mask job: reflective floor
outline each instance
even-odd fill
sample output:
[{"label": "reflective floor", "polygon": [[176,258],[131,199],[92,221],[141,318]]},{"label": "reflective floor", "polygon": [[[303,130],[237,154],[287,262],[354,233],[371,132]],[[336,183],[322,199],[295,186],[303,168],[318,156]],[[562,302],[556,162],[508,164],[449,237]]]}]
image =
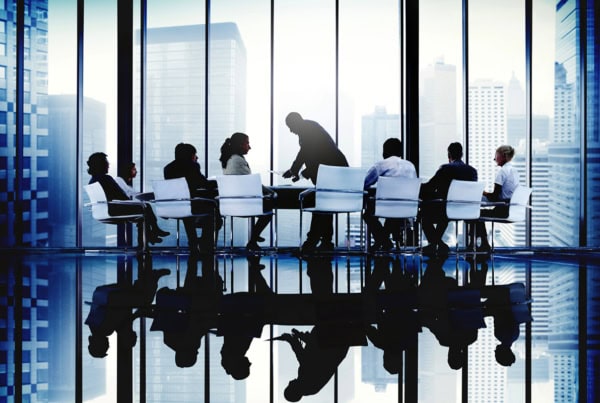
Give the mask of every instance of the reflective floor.
[{"label": "reflective floor", "polygon": [[301,258],[286,252],[270,255],[196,257],[167,251],[142,256],[113,252],[75,253],[0,253],[4,268],[1,273],[0,362],[0,401],[105,402],[127,401],[146,402],[359,402],[462,402],[598,402],[598,382],[600,319],[600,258],[596,253],[498,252],[493,258],[467,259],[453,255],[442,260],[410,255],[319,255]]}]

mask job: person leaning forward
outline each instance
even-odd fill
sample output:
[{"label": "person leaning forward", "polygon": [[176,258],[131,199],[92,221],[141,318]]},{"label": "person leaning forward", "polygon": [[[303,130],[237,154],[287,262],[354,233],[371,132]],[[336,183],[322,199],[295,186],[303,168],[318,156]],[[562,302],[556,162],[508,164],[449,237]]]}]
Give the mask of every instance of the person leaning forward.
[{"label": "person leaning forward", "polygon": [[[348,167],[347,159],[337,146],[327,131],[317,122],[304,119],[298,112],[290,112],[286,118],[286,124],[292,133],[298,135],[300,149],[290,169],[283,173],[283,178],[291,178],[294,183],[300,179],[300,175],[316,184],[319,165],[342,166]],[[319,250],[333,250],[333,214],[313,214],[307,238],[302,247],[303,250],[314,250],[320,241]],[[304,165],[304,170],[300,171]]]},{"label": "person leaning forward", "polygon": [[[164,167],[164,179],[186,178],[191,198],[198,197],[212,199],[217,195],[217,188],[216,181],[210,181],[202,174],[198,160],[196,148],[193,145],[185,143],[179,143],[175,148],[175,159]],[[191,251],[209,252],[214,249],[214,242],[218,232],[222,225],[222,221],[218,215],[216,209],[215,204],[209,200],[192,201],[192,214],[208,214],[205,216],[197,219],[192,217],[183,219],[185,229]],[[196,232],[196,227],[202,227],[202,234],[199,239]],[[215,229],[215,214],[217,218],[217,226]]]}]

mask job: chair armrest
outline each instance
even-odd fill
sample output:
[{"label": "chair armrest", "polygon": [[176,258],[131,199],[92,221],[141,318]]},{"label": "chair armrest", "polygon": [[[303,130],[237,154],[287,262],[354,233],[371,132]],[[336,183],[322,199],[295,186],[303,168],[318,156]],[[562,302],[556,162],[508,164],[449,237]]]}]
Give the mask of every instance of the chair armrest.
[{"label": "chair armrest", "polygon": [[368,191],[364,190],[360,190],[342,189],[335,189],[319,188],[314,191],[323,192],[345,193],[354,194],[368,194]]},{"label": "chair armrest", "polygon": [[312,193],[316,192],[316,188],[309,188],[305,190],[301,192],[300,192],[298,196],[300,201],[301,201],[307,196]]},{"label": "chair armrest", "polygon": [[217,196],[214,198],[218,200],[223,199],[262,199],[266,197],[263,195],[242,195],[240,196]]},{"label": "chair armrest", "polygon": [[139,200],[112,200],[107,202],[110,206],[110,204],[117,205],[134,205],[139,206],[143,205],[143,202]]}]

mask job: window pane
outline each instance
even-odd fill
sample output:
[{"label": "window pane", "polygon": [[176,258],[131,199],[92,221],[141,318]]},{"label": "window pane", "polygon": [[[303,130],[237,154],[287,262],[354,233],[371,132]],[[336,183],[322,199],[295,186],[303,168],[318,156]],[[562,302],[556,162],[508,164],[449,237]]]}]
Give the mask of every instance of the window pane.
[{"label": "window pane", "polygon": [[[469,116],[468,127],[469,131],[468,162],[478,170],[478,179],[486,183],[486,190],[490,192],[494,190],[495,178],[499,168],[494,161],[495,149],[501,145],[507,144],[517,149],[512,164],[519,172],[521,184],[525,185],[525,138],[525,94],[524,90],[525,76],[525,8],[522,0],[512,0],[501,2],[485,0],[469,3],[469,10]],[[498,245],[521,246],[525,243],[524,223],[495,226],[494,242]]]},{"label": "window pane", "polygon": [[596,224],[600,218],[600,93],[600,76],[598,72],[600,68],[600,55],[597,38],[599,37],[599,9],[597,3],[587,0],[588,11],[587,16],[588,20],[587,43],[587,108],[586,114],[587,120],[587,166],[587,202],[587,246],[594,247],[600,246],[600,228]]},{"label": "window pane", "polygon": [[[555,98],[555,62],[556,58],[555,45],[549,38],[555,38],[556,20],[556,3],[545,0],[535,0],[533,4],[533,25],[532,45],[534,50],[532,54],[532,109],[533,113],[532,126],[532,139],[531,184],[533,189],[531,201],[533,207],[531,211],[531,233],[533,246],[550,246],[550,220],[549,207],[553,190],[549,186],[550,177],[553,173],[552,164],[548,157],[548,148],[552,138],[552,122],[554,118],[555,110],[554,102]],[[514,158],[518,161],[525,161],[525,156],[522,152]],[[543,53],[535,50],[540,48],[544,49]]]},{"label": "window pane", "polygon": [[[193,144],[197,150],[198,160],[202,168],[202,172],[206,175],[204,122],[205,96],[205,44],[204,33],[205,11],[203,2],[188,0],[177,3],[178,7],[162,1],[152,0],[148,2],[148,21],[145,108],[144,114],[145,126],[143,149],[145,154],[144,165],[141,170],[138,162],[138,169],[143,172],[145,184],[144,189],[151,190],[151,180],[163,179],[163,167],[174,159],[174,147],[181,142]],[[158,219],[161,228],[175,235],[177,223],[173,220],[166,221]],[[164,238],[163,245],[174,246],[177,238],[173,236]],[[183,229],[180,234],[183,238],[181,245],[188,245]],[[134,181],[134,188],[138,186]]]},{"label": "window pane", "polygon": [[549,140],[548,151],[548,160],[553,166],[548,182],[549,196],[549,224],[550,246],[579,246],[580,192],[581,183],[580,116],[580,87],[579,38],[580,33],[578,1],[571,0],[558,3],[555,16],[556,32],[554,75],[554,128]]},{"label": "window pane", "polygon": [[[309,0],[300,3],[292,0],[276,0],[275,5],[275,20],[274,77],[274,123],[275,137],[273,146],[276,171],[284,171],[291,167],[299,149],[297,136],[289,131],[284,122],[288,113],[294,111],[300,113],[304,118],[318,122],[335,139],[336,135],[335,90],[335,1]],[[280,245],[298,245],[298,211],[281,211],[278,232]],[[291,182],[278,176],[275,178],[276,184],[290,184]],[[302,178],[296,185],[301,186],[312,186],[311,182]],[[301,230],[304,238],[308,226]],[[311,29],[306,29],[309,20]],[[340,132],[340,137],[347,136]]]},{"label": "window pane", "polygon": [[461,0],[425,0],[420,3],[420,28],[419,35],[421,43],[419,49],[420,76],[419,145],[419,176],[426,179],[434,175],[440,165],[447,162],[447,147],[452,142],[458,141],[463,143],[464,137],[462,130],[463,103],[462,63],[462,11]]},{"label": "window pane", "polygon": [[[271,12],[270,1],[264,0],[249,2],[241,0],[227,0],[212,3],[211,14],[210,82],[209,117],[209,160],[208,169],[209,175],[221,175],[223,171],[219,158],[222,143],[235,132],[244,132],[249,136],[251,149],[245,157],[253,173],[261,174],[263,184],[270,185],[271,151],[271,115],[270,110],[271,92],[270,20]],[[248,233],[245,220],[240,219],[235,222],[234,244],[239,245],[246,245]],[[269,243],[269,227],[262,233]],[[220,240],[229,238],[229,234],[221,234]]]},{"label": "window pane", "polygon": [[[117,56],[116,38],[117,34],[117,2],[113,0],[104,2],[90,1],[85,1],[84,27],[85,25],[84,48],[95,51],[84,52],[84,86],[83,141],[82,147],[84,163],[81,168],[81,177],[84,184],[88,183],[90,176],[87,172],[87,159],[93,152],[103,152],[107,154],[110,165],[109,174],[116,177],[117,159],[117,135],[116,124],[117,102],[117,80],[116,76]],[[93,220],[90,209],[85,208],[83,216],[83,246],[116,246],[116,226],[103,224]],[[84,195],[84,202],[88,202],[87,195]]]}]

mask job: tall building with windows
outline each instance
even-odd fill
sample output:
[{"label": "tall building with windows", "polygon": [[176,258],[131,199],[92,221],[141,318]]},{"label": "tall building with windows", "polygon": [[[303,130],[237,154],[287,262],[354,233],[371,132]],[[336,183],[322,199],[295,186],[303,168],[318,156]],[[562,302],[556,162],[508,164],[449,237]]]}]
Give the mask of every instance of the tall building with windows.
[{"label": "tall building with windows", "polygon": [[204,166],[206,147],[204,142],[205,122],[205,46],[205,25],[193,25],[153,28],[147,30],[147,74],[145,106],[146,121],[145,126],[146,153],[145,178],[163,178],[163,167],[174,158],[174,148],[178,142],[192,143],[198,151],[198,159],[204,174],[215,175],[222,173],[218,158],[220,147],[224,140],[236,131],[244,131],[246,118],[246,50],[238,29],[235,23],[215,23],[210,26],[209,92],[211,96],[208,108],[209,121],[208,152],[212,157],[208,162],[208,167]]},{"label": "tall building with windows", "polygon": [[426,178],[433,176],[439,166],[447,162],[447,147],[452,142],[462,140],[457,131],[456,96],[456,66],[447,64],[443,60],[439,60],[428,66],[421,72],[422,78],[422,86],[420,100],[420,139],[421,144],[419,176]]},{"label": "tall building with windows", "polygon": [[382,147],[386,139],[394,137],[399,138],[400,134],[399,127],[400,123],[398,114],[388,114],[385,106],[376,106],[372,114],[362,116],[361,133],[361,152],[361,167],[366,170],[372,166],[377,161],[382,160]]},{"label": "tall building with windows", "polygon": [[[17,38],[15,14],[16,14],[16,2],[3,2],[0,6],[0,245],[15,245],[15,236],[22,232],[23,244],[33,246],[48,246],[48,165],[51,157],[48,152],[48,20],[47,16],[48,4],[47,0],[32,0],[25,3],[23,94],[23,131],[22,144],[16,144],[19,137],[15,131],[17,114],[16,79],[16,58]],[[15,172],[17,161],[17,149],[22,146],[22,160],[23,176],[20,182],[21,188],[16,187]],[[14,213],[19,209],[23,210],[23,223],[15,222],[18,215]]]},{"label": "tall building with windows", "polygon": [[478,169],[478,180],[487,184],[487,190],[492,191],[491,185],[494,181],[496,169],[493,159],[497,147],[507,142],[507,129],[506,86],[502,82],[486,80],[479,80],[469,85],[468,109],[469,107],[468,130],[470,134],[469,145],[469,164]]}]

